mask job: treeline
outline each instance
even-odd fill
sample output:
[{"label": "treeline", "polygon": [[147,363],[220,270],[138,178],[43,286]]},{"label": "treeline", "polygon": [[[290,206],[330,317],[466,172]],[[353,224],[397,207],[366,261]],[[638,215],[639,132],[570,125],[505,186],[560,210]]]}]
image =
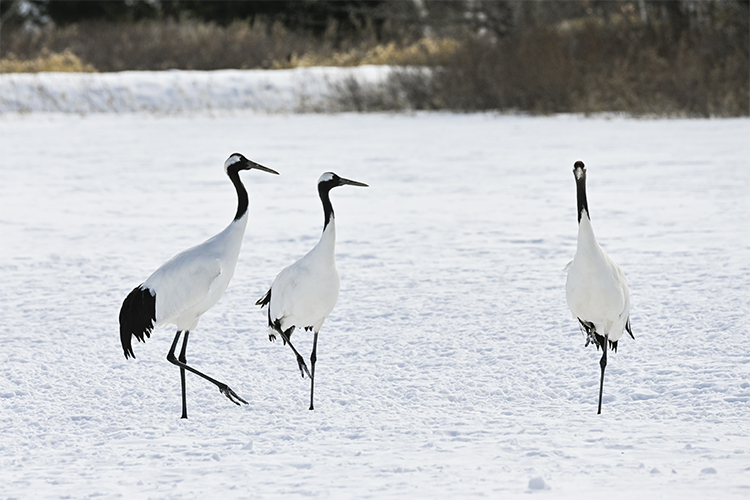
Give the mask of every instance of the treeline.
[{"label": "treeline", "polygon": [[303,65],[389,64],[402,66],[383,87],[367,88],[354,81],[337,89],[344,106],[355,110],[442,109],[462,111],[500,110],[539,113],[578,112],[624,112],[637,115],[742,116],[750,115],[750,2],[733,0],[631,1],[578,0],[549,2],[511,1],[391,1],[190,1],[182,0],[82,1],[25,0],[1,3],[0,71],[44,71],[45,61],[67,61],[73,70],[111,71],[181,69],[208,70],[230,68],[285,68]]}]

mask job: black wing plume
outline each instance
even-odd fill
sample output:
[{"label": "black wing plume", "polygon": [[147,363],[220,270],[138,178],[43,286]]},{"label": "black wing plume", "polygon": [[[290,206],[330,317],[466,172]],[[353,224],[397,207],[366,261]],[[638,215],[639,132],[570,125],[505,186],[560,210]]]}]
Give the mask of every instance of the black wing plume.
[{"label": "black wing plume", "polygon": [[133,289],[123,302],[119,316],[121,342],[126,360],[130,357],[135,358],[131,343],[133,335],[141,342],[145,342],[144,336],[149,337],[154,325],[155,317],[155,297],[150,290],[140,285]]}]

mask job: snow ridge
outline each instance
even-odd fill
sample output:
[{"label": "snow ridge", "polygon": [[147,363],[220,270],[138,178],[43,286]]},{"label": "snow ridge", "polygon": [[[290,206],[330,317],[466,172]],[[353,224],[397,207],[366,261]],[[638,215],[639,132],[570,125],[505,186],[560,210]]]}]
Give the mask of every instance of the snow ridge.
[{"label": "snow ridge", "polygon": [[306,67],[284,70],[248,70],[135,72],[103,73],[42,73],[32,74],[18,73],[0,74],[0,113],[56,112],[81,114],[113,112],[143,112],[164,114],[187,113],[206,111],[251,111],[269,113],[283,113],[331,110],[331,88],[349,78],[356,78],[358,82],[374,84],[384,81],[392,68],[384,66],[361,66],[348,68],[332,67]]}]

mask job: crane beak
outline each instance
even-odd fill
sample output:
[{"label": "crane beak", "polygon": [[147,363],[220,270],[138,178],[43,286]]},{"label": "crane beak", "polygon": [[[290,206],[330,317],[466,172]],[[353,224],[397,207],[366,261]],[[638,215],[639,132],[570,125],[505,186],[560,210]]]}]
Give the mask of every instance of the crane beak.
[{"label": "crane beak", "polygon": [[254,162],[250,160],[248,160],[247,170],[254,169],[262,170],[263,171],[274,174],[279,175],[279,173],[278,172],[274,170]]},{"label": "crane beak", "polygon": [[356,181],[343,178],[340,178],[339,185],[350,185],[362,187],[369,187],[367,184]]}]

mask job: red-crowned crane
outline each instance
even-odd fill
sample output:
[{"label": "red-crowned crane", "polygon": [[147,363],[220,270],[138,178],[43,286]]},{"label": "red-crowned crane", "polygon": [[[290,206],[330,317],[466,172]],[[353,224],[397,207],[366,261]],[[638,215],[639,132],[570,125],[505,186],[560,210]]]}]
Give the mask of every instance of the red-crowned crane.
[{"label": "red-crowned crane", "polygon": [[568,306],[579,322],[579,326],[586,337],[586,347],[592,342],[603,351],[600,362],[601,372],[597,415],[601,413],[603,386],[608,347],[617,352],[618,342],[626,331],[633,337],[630,324],[630,297],[626,278],[620,267],[607,255],[597,242],[591,224],[586,193],[586,169],[583,162],[576,161],[573,170],[577,186],[578,235],[576,252],[573,261],[567,266],[566,297]]},{"label": "red-crowned crane", "polygon": [[[185,369],[213,383],[229,400],[238,405],[247,403],[225,384],[206,375],[187,364],[186,355],[189,333],[195,329],[201,316],[218,302],[226,289],[234,272],[248,220],[248,194],[238,175],[241,170],[256,169],[279,175],[276,171],[249,160],[239,153],[233,153],[224,164],[224,170],[235,187],[238,199],[238,206],[234,219],[224,230],[201,244],[179,253],[160,267],[145,281],[131,291],[124,301],[119,316],[121,341],[125,357],[135,357],[131,343],[133,335],[140,341],[149,336],[154,326],[175,325],[177,331],[166,359],[180,368],[182,396],[182,418],[187,418]],[[179,357],[175,359],[175,350],[182,333],[184,337]]]},{"label": "red-crowned crane", "polygon": [[[322,234],[318,243],[304,256],[278,274],[267,293],[255,303],[261,307],[268,306],[269,341],[275,341],[277,333],[285,344],[289,344],[295,355],[303,378],[306,372],[310,380],[310,410],[314,409],[313,402],[317,343],[319,331],[324,321],[334,308],[338,298],[340,283],[335,261],[335,217],[329,194],[332,188],[345,185],[368,187],[367,184],[343,178],[331,172],[326,172],[318,179],[318,190],[324,212],[324,222]],[[312,352],[310,357],[311,369],[309,370],[303,358],[289,341],[295,328],[303,328],[314,333]]]}]

